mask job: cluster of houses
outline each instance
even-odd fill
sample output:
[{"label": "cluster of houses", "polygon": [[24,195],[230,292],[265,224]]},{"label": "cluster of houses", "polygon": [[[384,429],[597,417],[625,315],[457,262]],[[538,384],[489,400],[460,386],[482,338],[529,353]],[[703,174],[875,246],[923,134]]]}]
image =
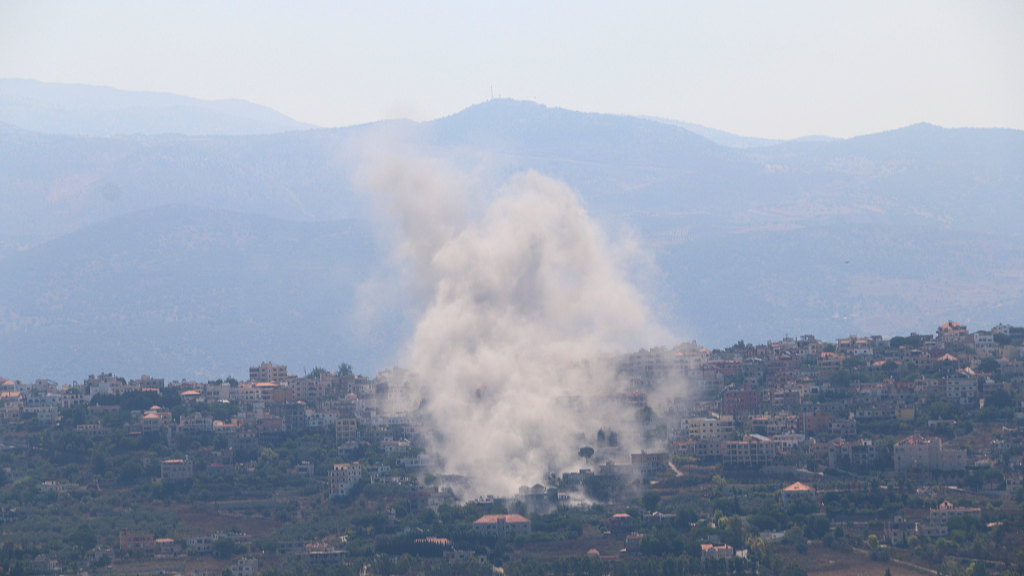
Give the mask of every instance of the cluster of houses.
[{"label": "cluster of houses", "polygon": [[974,507],[958,507],[953,505],[948,501],[944,501],[936,508],[930,509],[927,518],[922,521],[911,521],[900,515],[895,516],[893,520],[885,524],[884,539],[892,545],[897,545],[906,542],[908,538],[915,536],[932,538],[948,536],[948,529],[947,525],[950,518],[957,516],[967,516],[977,518],[981,517],[981,509]]},{"label": "cluster of houses", "polygon": [[[990,330],[971,333],[964,325],[950,321],[939,327],[934,334],[892,338],[851,336],[828,344],[808,335],[760,345],[739,345],[714,353],[695,344],[683,344],[672,349],[655,348],[619,357],[617,369],[639,389],[670,385],[679,381],[695,384],[714,400],[693,403],[679,400],[680,409],[670,405],[650,427],[663,426],[669,430],[668,445],[672,453],[738,466],[758,467],[783,461],[794,454],[815,456],[830,467],[871,466],[879,454],[870,437],[859,437],[859,426],[878,420],[916,421],[921,401],[940,400],[976,409],[1000,390],[1010,394],[1024,386],[1024,358],[1021,345],[1024,329],[1001,324]],[[913,435],[901,441],[894,450],[894,469],[898,474],[919,470],[963,470],[972,463],[965,450],[942,446],[942,439]],[[929,429],[954,426],[956,422],[928,421]],[[1024,420],[1024,405],[1017,403],[1015,417]]]},{"label": "cluster of houses", "polygon": [[[688,393],[657,409],[661,416],[644,425],[652,429],[664,427],[666,452],[632,454],[630,463],[598,465],[597,474],[626,473],[648,476],[667,472],[671,455],[688,455],[733,466],[758,467],[777,463],[794,454],[817,456],[830,467],[868,466],[875,462],[879,451],[869,437],[858,437],[861,424],[880,419],[915,420],[919,402],[932,397],[978,408],[997,390],[1013,391],[1024,385],[1024,360],[1020,343],[1024,329],[1000,324],[990,331],[973,332],[953,321],[941,325],[934,334],[892,338],[851,336],[828,344],[809,335],[712,352],[694,343],[639,351],[610,359],[631,390],[613,399],[628,405],[646,406],[645,390],[677,381],[679,390],[717,391],[717,399],[694,403]],[[200,448],[207,475],[233,474],[251,463],[236,461],[235,455],[259,448],[264,437],[309,429],[333,430],[341,460],[347,460],[363,446],[371,446],[388,456],[388,463],[342,462],[325,471],[330,496],[346,496],[360,481],[402,483],[431,466],[431,458],[421,451],[415,415],[385,412],[382,407],[410,397],[416,388],[415,377],[398,369],[386,370],[371,379],[340,371],[336,374],[320,370],[303,377],[288,373],[286,366],[265,362],[250,368],[248,382],[171,382],[145,375],[131,381],[106,373],[88,376],[81,386],[61,386],[47,379],[28,384],[0,379],[0,420],[11,422],[28,418],[57,423],[62,409],[84,406],[94,422],[76,426],[81,435],[100,436],[114,432],[102,424],[103,416],[120,408],[92,400],[130,392],[177,392],[188,410],[177,419],[160,405],[134,412],[123,430],[130,434],[162,433],[170,440],[181,432],[210,432],[227,438],[227,449]],[[962,470],[970,464],[966,450],[944,447],[940,439],[915,436],[901,440],[893,450],[896,473],[918,470]],[[196,459],[187,457],[160,462],[161,480],[169,482],[192,478]],[[228,403],[238,407],[231,418],[215,419],[203,406]],[[294,472],[313,476],[312,465],[304,462]],[[567,483],[579,482],[579,473],[565,477]],[[850,376],[864,373],[873,377],[850,380]],[[826,394],[841,387],[843,395]],[[936,420],[936,427],[950,425]]]}]

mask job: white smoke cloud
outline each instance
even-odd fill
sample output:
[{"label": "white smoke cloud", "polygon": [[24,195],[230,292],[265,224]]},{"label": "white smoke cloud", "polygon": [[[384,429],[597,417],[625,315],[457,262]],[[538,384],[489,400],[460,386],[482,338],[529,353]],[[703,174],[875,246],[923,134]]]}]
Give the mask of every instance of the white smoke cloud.
[{"label": "white smoke cloud", "polygon": [[547,474],[582,464],[577,454],[584,434],[592,438],[597,429],[632,417],[612,404],[586,401],[619,391],[613,370],[598,360],[602,354],[668,341],[668,334],[653,322],[641,296],[624,276],[621,258],[566,185],[532,171],[512,177],[482,214],[472,217],[466,206],[470,179],[447,170],[437,161],[392,157],[374,164],[367,184],[386,200],[401,229],[400,254],[406,262],[411,284],[426,304],[403,361],[422,383],[422,396],[416,399],[417,410],[429,423],[430,450],[442,456],[444,472],[468,476],[474,494],[511,494],[520,486],[541,482]]}]

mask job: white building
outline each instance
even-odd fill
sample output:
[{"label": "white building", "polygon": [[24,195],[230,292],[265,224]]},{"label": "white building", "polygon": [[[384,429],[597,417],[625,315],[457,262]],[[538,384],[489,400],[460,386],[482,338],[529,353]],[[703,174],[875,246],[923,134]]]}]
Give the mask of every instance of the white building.
[{"label": "white building", "polygon": [[362,479],[362,466],[358,463],[336,463],[328,473],[329,494],[331,498],[346,495]]}]

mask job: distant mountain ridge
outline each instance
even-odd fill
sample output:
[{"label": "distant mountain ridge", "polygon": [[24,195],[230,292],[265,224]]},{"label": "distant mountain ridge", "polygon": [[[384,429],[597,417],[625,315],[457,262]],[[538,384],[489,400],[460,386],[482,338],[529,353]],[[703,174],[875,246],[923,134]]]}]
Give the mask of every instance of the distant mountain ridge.
[{"label": "distant mountain ridge", "polygon": [[129,134],[247,135],[310,129],[314,126],[294,120],[272,109],[241,100],[204,100],[165,93],[129,91],[99,86],[48,83],[24,79],[0,79],[0,121],[29,130],[47,133],[105,136]]},{"label": "distant mountain ridge", "polygon": [[681,127],[689,131],[704,137],[720,145],[736,148],[752,148],[775,145],[783,142],[786,140],[742,136],[696,124],[653,116],[639,116],[639,118]]},{"label": "distant mountain ridge", "polygon": [[369,198],[355,183],[369,142],[441,159],[470,173],[482,193],[495,189],[512,174],[532,169],[565,181],[614,239],[623,233],[641,241],[654,268],[634,278],[666,325],[681,337],[716,346],[795,333],[814,333],[820,337],[930,330],[933,324],[953,318],[979,329],[998,322],[1024,324],[1024,271],[1019,220],[1024,211],[1024,131],[992,129],[947,129],[925,124],[843,140],[802,140],[745,148],[723,145],[678,125],[633,117],[582,113],[511,100],[492,100],[431,122],[389,121],[344,128],[302,130],[253,135],[192,136],[180,134],[97,136],[42,133],[0,123],[0,334],[0,376],[79,378],[88,370],[161,373],[170,377],[239,374],[248,363],[269,359],[292,364],[351,361],[364,372],[394,363],[415,316],[400,299],[401,283],[386,266],[388,248]]}]

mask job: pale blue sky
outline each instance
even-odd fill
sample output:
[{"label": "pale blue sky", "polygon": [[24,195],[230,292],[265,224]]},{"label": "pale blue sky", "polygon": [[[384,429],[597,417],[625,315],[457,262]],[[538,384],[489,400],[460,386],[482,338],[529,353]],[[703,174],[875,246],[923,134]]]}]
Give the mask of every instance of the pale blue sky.
[{"label": "pale blue sky", "polygon": [[1024,1],[987,1],[731,2],[440,2],[113,1],[59,2],[6,0],[0,4],[0,76],[168,92],[207,99],[240,98],[271,107],[297,119],[323,126],[341,126],[400,116],[424,120],[451,114],[494,94],[582,111],[658,116],[701,124],[748,136],[787,138],[817,133],[844,137],[890,129],[924,121],[949,127],[968,126],[1024,128]]}]

